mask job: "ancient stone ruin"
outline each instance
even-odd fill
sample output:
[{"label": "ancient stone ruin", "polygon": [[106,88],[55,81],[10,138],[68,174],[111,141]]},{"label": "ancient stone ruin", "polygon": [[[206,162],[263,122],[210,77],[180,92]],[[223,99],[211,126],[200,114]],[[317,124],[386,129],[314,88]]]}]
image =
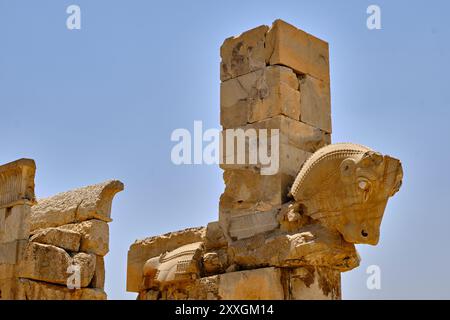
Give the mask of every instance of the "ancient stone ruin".
[{"label": "ancient stone ruin", "polygon": [[[389,198],[399,190],[402,180],[402,169],[400,161],[360,145],[348,143],[331,144],[331,111],[328,44],[280,20],[276,20],[271,27],[261,26],[225,40],[221,48],[221,124],[225,132],[229,129],[255,130],[270,129],[270,142],[265,152],[278,151],[277,171],[266,175],[267,164],[262,161],[250,162],[254,145],[250,139],[244,141],[245,163],[226,160],[238,156],[236,150],[226,150],[221,167],[224,171],[225,190],[220,198],[218,220],[200,228],[192,228],[136,241],[128,251],[127,291],[136,292],[140,300],[175,299],[341,299],[341,273],[357,267],[361,263],[354,244],[378,244],[381,221]],[[0,166],[0,299],[106,299],[104,257],[109,252],[109,228],[112,200],[124,187],[120,181],[111,181],[62,193],[46,199],[35,199],[34,182],[36,167],[33,160],[23,159]]]},{"label": "ancient stone ruin", "polygon": [[105,273],[104,256],[109,252],[109,229],[108,224],[111,220],[111,206],[114,195],[125,187],[118,181],[110,181],[59,194],[50,198],[35,200],[34,181],[36,168],[34,160],[22,159],[5,165],[0,166],[0,299],[8,299],[41,300],[45,299],[60,300],[99,300],[106,299],[104,288]]},{"label": "ancient stone ruin", "polygon": [[[225,161],[221,166],[224,171],[225,190],[220,199],[218,221],[209,223],[206,227],[193,228],[140,240],[131,245],[128,254],[127,291],[138,293],[138,299],[146,300],[167,299],[341,299],[340,273],[358,267],[360,261],[354,245],[358,243],[377,245],[381,221],[388,199],[399,190],[402,179],[402,168],[399,160],[381,154],[361,145],[347,143],[331,144],[331,112],[328,44],[280,20],[276,20],[271,27],[261,26],[225,40],[221,48],[221,124],[224,130],[232,128],[279,129],[279,169],[276,174],[268,175],[261,174],[264,167],[261,163],[231,164]],[[252,149],[247,145],[246,152]]]}]

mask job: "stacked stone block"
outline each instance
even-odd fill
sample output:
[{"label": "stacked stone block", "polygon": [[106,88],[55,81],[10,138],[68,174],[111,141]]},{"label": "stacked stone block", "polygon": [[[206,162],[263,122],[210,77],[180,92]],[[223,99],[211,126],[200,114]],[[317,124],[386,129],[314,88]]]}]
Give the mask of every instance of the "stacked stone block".
[{"label": "stacked stone block", "polygon": [[0,299],[14,299],[18,286],[18,281],[17,277],[19,264],[26,248],[30,231],[30,219],[31,207],[35,202],[34,188],[35,164],[33,160],[27,159],[22,159],[5,165],[0,166]]},{"label": "stacked stone block", "polygon": [[111,181],[62,193],[52,197],[36,201],[34,197],[34,181],[35,165],[33,160],[20,160],[0,167],[0,299],[55,300],[99,300],[106,299],[104,288],[105,275],[104,256],[109,252],[109,226],[112,200],[115,194],[123,189],[123,184],[118,181]]},{"label": "stacked stone block", "polygon": [[[246,143],[246,164],[234,164],[231,159],[236,159],[237,147],[231,152],[224,151],[224,160],[221,166],[224,170],[225,190],[220,199],[219,210],[219,221],[229,241],[239,240],[274,228],[277,224],[275,216],[281,205],[289,200],[288,192],[303,162],[314,152],[323,146],[331,143],[331,120],[328,47],[327,43],[304,32],[281,20],[276,20],[271,27],[261,26],[245,32],[239,36],[226,39],[221,48],[221,124],[224,129],[257,129],[279,129],[279,169],[275,174],[267,175],[262,173],[262,164],[251,165],[249,155],[252,146]],[[273,151],[269,142],[269,153]],[[228,139],[224,138],[225,146]]]}]

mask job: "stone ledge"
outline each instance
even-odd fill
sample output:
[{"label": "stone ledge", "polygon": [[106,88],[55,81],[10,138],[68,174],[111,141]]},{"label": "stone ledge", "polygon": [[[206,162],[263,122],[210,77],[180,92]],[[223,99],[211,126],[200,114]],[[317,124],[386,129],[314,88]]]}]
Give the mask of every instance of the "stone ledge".
[{"label": "stone ledge", "polygon": [[98,219],[107,222],[113,221],[110,217],[112,201],[116,193],[121,191],[125,188],[122,182],[116,180],[112,180],[98,184],[81,188],[58,194],[52,197],[38,200],[38,203],[32,208],[31,217],[31,231],[42,228],[55,227],[67,224],[85,221],[91,219]]}]

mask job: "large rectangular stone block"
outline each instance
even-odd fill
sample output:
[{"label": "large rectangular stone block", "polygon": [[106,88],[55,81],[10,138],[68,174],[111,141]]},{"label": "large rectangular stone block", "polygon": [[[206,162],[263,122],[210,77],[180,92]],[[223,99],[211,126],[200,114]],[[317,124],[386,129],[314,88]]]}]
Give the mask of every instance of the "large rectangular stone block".
[{"label": "large rectangular stone block", "polygon": [[328,43],[313,36],[301,30],[290,24],[278,19],[272,25],[266,36],[266,60],[269,65],[283,65],[291,68],[300,74],[307,74],[325,82],[329,83],[329,56]]},{"label": "large rectangular stone block", "polygon": [[271,27],[265,26],[261,26],[243,33],[239,36],[231,37],[225,40],[221,48],[221,81],[225,81],[263,68],[267,65],[282,65],[291,68],[298,74],[308,74],[318,79],[329,83],[329,54],[328,43],[309,34],[279,19],[274,21]]},{"label": "large rectangular stone block", "polygon": [[288,299],[293,300],[341,300],[341,286],[340,271],[324,267],[314,267],[308,266],[290,270],[288,279],[289,277],[290,295]]},{"label": "large rectangular stone block", "polygon": [[220,77],[222,81],[239,76],[264,67],[266,65],[265,60],[265,35],[269,28],[268,26],[263,25],[247,31],[238,36],[227,38],[221,46],[220,53],[222,60],[221,62]]},{"label": "large rectangular stone block", "polygon": [[16,240],[14,241],[0,244],[0,264],[8,264],[13,265],[17,263],[21,258],[26,246],[28,242],[27,240]]},{"label": "large rectangular stone block", "polygon": [[[24,254],[18,266],[17,275],[22,278],[24,278],[52,283],[54,284],[67,285],[69,278],[74,279],[74,285],[76,285],[76,277],[79,277],[81,287],[86,287],[90,284],[95,271],[95,267],[96,259],[94,254],[78,253],[72,256],[62,249],[54,246],[41,244],[33,242],[29,242],[27,246]],[[69,269],[70,266],[79,267]]]},{"label": "large rectangular stone block", "polygon": [[319,80],[308,75],[305,75],[299,78],[300,88],[300,120],[303,122],[320,129],[328,133],[332,133],[331,114],[330,89],[329,83]]},{"label": "large rectangular stone block", "polygon": [[294,177],[292,176],[280,173],[275,175],[261,175],[260,173],[249,170],[226,170],[224,173],[225,189],[220,198],[219,208],[222,220],[223,215],[237,215],[248,212],[257,211],[269,211],[287,201],[287,197],[290,185],[293,183]]},{"label": "large rectangular stone block", "polygon": [[[280,173],[286,174],[295,177],[302,165],[312,153],[302,150],[297,147],[287,143],[281,143],[278,147],[278,154],[270,143],[269,146],[268,153],[270,156],[270,163],[265,162],[261,162],[257,148],[250,146],[246,143],[244,154],[245,158],[244,162],[238,162],[238,152],[242,152],[236,148],[225,157],[220,167],[225,170],[240,170],[247,169],[258,173],[262,175],[274,175]],[[257,155],[256,161],[251,160],[250,154]]]},{"label": "large rectangular stone block", "polygon": [[222,300],[283,300],[285,297],[284,289],[282,283],[281,269],[277,268],[262,268],[260,269],[248,270],[223,274],[219,276],[219,286],[218,293]]},{"label": "large rectangular stone block", "polygon": [[[267,175],[279,173],[296,176],[301,166],[312,153],[331,142],[330,134],[311,126],[282,115],[280,115],[239,128],[233,129],[227,129],[222,132],[223,150],[220,167],[225,170],[243,169],[247,169]],[[266,142],[260,137],[267,137]],[[273,130],[278,128],[278,132]],[[277,143],[273,147],[273,142]],[[266,169],[261,171],[261,167]],[[260,155],[264,155],[263,159]],[[278,143],[278,150],[276,147]]]},{"label": "large rectangular stone block", "polygon": [[39,243],[52,245],[66,250],[72,252],[78,252],[80,247],[81,239],[82,237],[80,233],[71,230],[67,230],[58,228],[48,228],[46,229],[41,229],[34,234],[30,239],[30,241]]},{"label": "large rectangular stone block", "polygon": [[37,300],[106,300],[107,296],[104,290],[95,288],[68,289],[67,287],[35,281],[27,279],[20,279],[18,283],[17,295],[16,299]]},{"label": "large rectangular stone block", "polygon": [[[307,265],[312,266],[327,266],[341,272],[351,270],[359,265],[359,258],[356,252],[354,245],[349,243],[343,243],[341,235],[336,232],[331,232],[325,228],[318,224],[313,224],[299,230],[297,233],[267,233],[249,238],[234,239],[235,241],[229,244],[228,253],[233,256],[234,262],[246,269],[262,267],[263,266],[271,266],[283,268],[290,267],[299,267]],[[253,215],[263,214],[258,212]],[[229,219],[233,221],[234,216]]]},{"label": "large rectangular stone block", "polygon": [[274,117],[245,126],[244,129],[254,128],[255,129],[279,129],[280,137],[280,143],[286,143],[308,152],[314,152],[331,142],[330,135],[323,131],[317,128],[301,122],[292,119],[283,115],[279,115]]},{"label": "large rectangular stone block", "polygon": [[0,243],[6,243],[11,242],[17,240],[21,240],[28,239],[30,232],[30,217],[31,207],[27,204],[22,204],[11,207],[5,208],[0,209]]},{"label": "large rectangular stone block", "polygon": [[295,120],[299,120],[300,116],[300,98],[299,85],[297,77],[291,69],[281,66],[269,66],[258,70],[226,81],[221,83],[221,125],[225,128],[231,128],[243,126],[247,124],[266,119],[274,116],[283,114]]},{"label": "large rectangular stone block", "polygon": [[277,216],[278,210],[274,209],[274,210],[263,212],[248,213],[231,217],[228,229],[228,233],[233,240],[238,240],[248,238],[258,234],[273,230],[279,226],[279,222],[277,220]]},{"label": "large rectangular stone block", "polygon": [[79,251],[90,253],[97,255],[104,256],[109,252],[109,227],[107,223],[101,220],[91,219],[93,220],[88,220],[78,223],[63,225],[57,228],[63,230],[67,230],[75,232],[81,235],[81,241]]}]

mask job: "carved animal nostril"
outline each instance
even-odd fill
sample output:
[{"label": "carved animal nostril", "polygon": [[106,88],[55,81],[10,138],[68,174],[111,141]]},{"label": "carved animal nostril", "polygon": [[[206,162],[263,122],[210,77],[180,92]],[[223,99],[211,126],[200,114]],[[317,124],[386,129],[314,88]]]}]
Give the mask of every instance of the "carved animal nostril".
[{"label": "carved animal nostril", "polygon": [[363,231],[362,229],[361,234],[363,237],[367,237],[368,235],[367,231],[366,233],[364,229]]}]

